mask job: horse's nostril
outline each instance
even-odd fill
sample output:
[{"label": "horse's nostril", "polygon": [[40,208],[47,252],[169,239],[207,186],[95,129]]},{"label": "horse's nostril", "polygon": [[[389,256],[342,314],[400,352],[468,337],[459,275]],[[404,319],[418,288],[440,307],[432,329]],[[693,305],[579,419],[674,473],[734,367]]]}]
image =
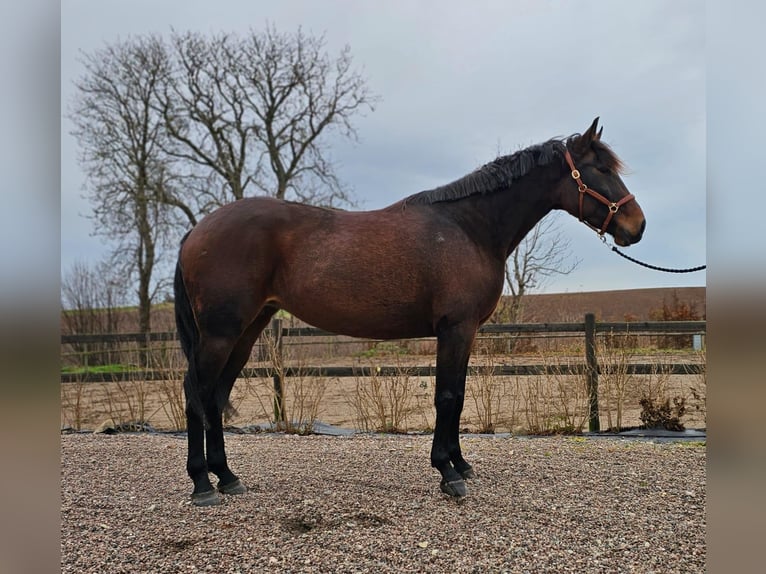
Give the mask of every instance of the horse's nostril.
[{"label": "horse's nostril", "polygon": [[640,234],[643,234],[644,231],[646,226],[646,222],[645,218],[642,222],[640,229]]}]

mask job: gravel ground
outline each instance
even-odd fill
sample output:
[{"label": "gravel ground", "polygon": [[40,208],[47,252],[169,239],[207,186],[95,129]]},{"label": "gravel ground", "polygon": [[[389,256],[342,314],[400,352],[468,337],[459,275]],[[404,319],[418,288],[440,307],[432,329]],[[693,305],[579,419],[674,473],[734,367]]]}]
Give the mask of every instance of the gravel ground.
[{"label": "gravel ground", "polygon": [[694,443],[666,443],[573,437],[528,438],[462,437],[463,452],[479,476],[469,483],[469,496],[458,502],[440,493],[438,473],[429,467],[430,436],[357,435],[350,437],[262,435],[226,435],[231,467],[251,489],[246,495],[225,496],[221,506],[198,509],[189,503],[191,484],[185,473],[186,436],[160,434],[62,435],[61,540],[62,572],[207,572],[226,573],[249,572],[578,572],[703,572],[706,566],[705,447]]}]

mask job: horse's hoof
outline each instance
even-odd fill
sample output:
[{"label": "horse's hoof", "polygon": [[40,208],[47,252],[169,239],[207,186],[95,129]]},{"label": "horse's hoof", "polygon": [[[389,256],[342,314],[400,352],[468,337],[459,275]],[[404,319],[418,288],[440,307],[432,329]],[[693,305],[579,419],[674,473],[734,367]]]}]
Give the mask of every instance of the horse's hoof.
[{"label": "horse's hoof", "polygon": [[194,493],[191,495],[192,503],[196,506],[202,506],[200,507],[211,506],[221,504],[220,498],[216,490],[205,491],[207,492],[198,493]]},{"label": "horse's hoof", "polygon": [[218,484],[218,490],[223,494],[236,495],[243,494],[247,492],[247,487],[242,483],[240,479],[236,479],[236,480],[226,485]]},{"label": "horse's hoof", "polygon": [[456,480],[447,482],[448,481],[442,480],[440,483],[440,487],[441,491],[450,496],[456,498],[460,498],[465,497],[467,493],[467,489],[465,481],[461,479]]},{"label": "horse's hoof", "polygon": [[473,468],[469,466],[469,467],[464,470],[459,472],[462,477],[466,480],[476,478],[476,474],[473,469]]}]

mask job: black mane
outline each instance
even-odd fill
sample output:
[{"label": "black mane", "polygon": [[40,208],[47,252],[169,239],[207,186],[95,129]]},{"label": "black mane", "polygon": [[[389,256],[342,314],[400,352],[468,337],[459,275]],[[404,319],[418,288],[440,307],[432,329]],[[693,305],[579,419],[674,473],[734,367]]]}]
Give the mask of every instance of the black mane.
[{"label": "black mane", "polygon": [[564,161],[565,142],[559,139],[552,139],[543,143],[531,146],[509,155],[499,157],[468,174],[448,184],[414,194],[404,201],[408,204],[430,204],[448,201],[453,201],[477,194],[486,194],[508,188],[513,182],[528,174],[534,167],[547,165],[555,160]]},{"label": "black mane", "polygon": [[[457,200],[477,194],[486,194],[508,188],[512,183],[526,175],[535,167],[548,165],[555,161],[564,162],[564,154],[568,145],[581,135],[575,134],[565,139],[553,139],[531,146],[509,155],[499,157],[468,174],[448,184],[414,194],[404,200],[404,204],[430,204]],[[596,140],[593,145],[601,159],[608,165],[616,170],[621,169],[621,162],[608,146]]]}]

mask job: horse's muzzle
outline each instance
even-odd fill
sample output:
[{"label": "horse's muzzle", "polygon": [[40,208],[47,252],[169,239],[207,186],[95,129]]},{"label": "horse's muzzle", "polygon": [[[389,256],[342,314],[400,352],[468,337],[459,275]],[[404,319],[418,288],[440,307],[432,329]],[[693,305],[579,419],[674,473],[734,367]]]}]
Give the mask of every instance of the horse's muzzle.
[{"label": "horse's muzzle", "polygon": [[615,243],[620,246],[625,247],[636,243],[640,241],[643,235],[646,225],[646,221],[644,218],[636,231],[631,231],[630,229],[623,227],[618,228],[614,236]]}]

